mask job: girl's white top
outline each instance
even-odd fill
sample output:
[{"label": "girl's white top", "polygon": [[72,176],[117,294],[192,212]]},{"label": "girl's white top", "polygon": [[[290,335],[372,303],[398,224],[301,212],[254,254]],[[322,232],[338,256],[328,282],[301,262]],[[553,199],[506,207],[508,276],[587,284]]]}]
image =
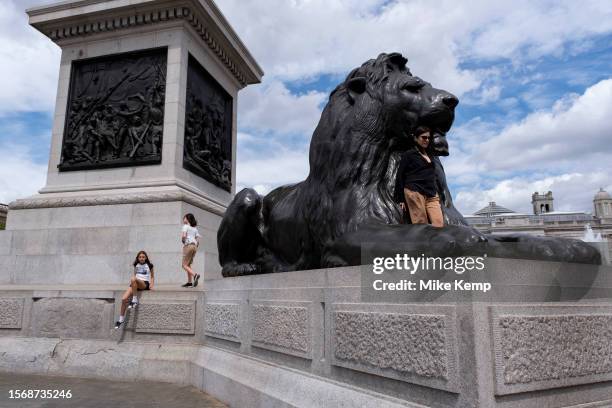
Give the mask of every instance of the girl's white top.
[{"label": "girl's white top", "polygon": [[198,244],[197,243],[196,237],[200,237],[201,236],[198,231],[197,228],[191,226],[187,224],[184,224],[182,228],[182,233],[186,233],[186,237],[185,240],[184,245],[194,244]]},{"label": "girl's white top", "polygon": [[135,267],[135,274],[136,278],[145,281],[150,282],[151,272],[149,267],[147,263],[142,264],[138,263]]}]

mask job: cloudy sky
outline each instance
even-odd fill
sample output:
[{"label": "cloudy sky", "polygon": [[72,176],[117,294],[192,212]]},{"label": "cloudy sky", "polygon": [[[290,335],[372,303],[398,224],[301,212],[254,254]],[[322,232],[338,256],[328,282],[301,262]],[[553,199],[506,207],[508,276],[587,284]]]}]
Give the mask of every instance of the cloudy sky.
[{"label": "cloudy sky", "polygon": [[[308,143],[330,91],[353,68],[383,52],[399,51],[408,58],[411,71],[439,88],[446,89],[460,98],[455,125],[448,135],[452,154],[443,161],[459,210],[468,215],[492,200],[517,211],[529,212],[532,192],[553,190],[556,210],[592,211],[592,197],[601,185],[612,193],[612,5],[611,1],[514,1],[510,2],[402,0],[272,0],[268,1],[218,0],[217,4],[266,73],[262,84],[249,87],[239,94],[238,131],[238,186],[254,186],[263,193],[278,185],[302,180],[308,173]],[[23,9],[46,1],[0,0],[0,203],[33,194],[44,185],[59,62],[59,49],[28,25]]]}]

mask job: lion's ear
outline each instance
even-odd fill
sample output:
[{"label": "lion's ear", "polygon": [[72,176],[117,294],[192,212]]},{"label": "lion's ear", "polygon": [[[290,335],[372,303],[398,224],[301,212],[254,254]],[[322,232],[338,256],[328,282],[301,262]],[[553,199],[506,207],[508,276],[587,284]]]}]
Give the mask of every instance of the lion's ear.
[{"label": "lion's ear", "polygon": [[401,70],[406,68],[406,63],[409,61],[399,53],[392,53],[388,55],[389,61],[390,62],[396,66],[397,68]]},{"label": "lion's ear", "polygon": [[357,96],[365,91],[366,87],[366,77],[356,77],[351,79],[347,83],[348,95],[350,103],[353,104]]}]

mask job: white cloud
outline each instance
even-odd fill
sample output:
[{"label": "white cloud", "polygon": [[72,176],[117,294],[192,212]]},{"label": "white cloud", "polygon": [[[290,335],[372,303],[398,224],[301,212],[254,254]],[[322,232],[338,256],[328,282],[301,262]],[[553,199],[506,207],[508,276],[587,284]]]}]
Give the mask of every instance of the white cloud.
[{"label": "white cloud", "polygon": [[[470,46],[470,53],[476,57],[491,58],[503,57],[521,60],[547,55],[561,55],[565,52],[573,53],[577,48],[571,44],[578,42],[584,47],[584,38],[609,32],[612,28],[612,3],[605,1],[557,2],[520,0],[511,2],[491,2],[481,3],[474,8],[476,13],[485,17],[484,24],[480,26],[471,39],[463,41],[464,46]],[[458,1],[457,7],[465,6]]]},{"label": "white cloud", "polygon": [[481,99],[481,103],[484,104],[498,100],[500,96],[501,91],[501,87],[498,85],[492,85],[494,86],[487,87],[482,90]]},{"label": "white cloud", "polygon": [[28,148],[24,146],[12,144],[2,144],[0,147],[0,173],[0,203],[8,203],[18,198],[23,198],[34,194],[45,185],[47,166],[35,163],[31,160],[32,155]]},{"label": "white cloud", "polygon": [[[399,51],[408,57],[411,70],[437,87],[449,90],[459,96],[468,95],[478,102],[494,101],[501,106],[514,106],[518,99],[501,99],[504,83],[496,69],[466,68],[465,61],[509,59],[527,76],[537,78],[538,72],[528,72],[535,58],[544,55],[572,55],[591,46],[590,37],[612,32],[612,3],[607,1],[561,2],[494,2],[479,0],[467,4],[448,0],[432,3],[424,0],[387,2],[383,0],[356,1],[272,0],[263,3],[238,0],[218,0],[219,6],[266,72],[264,84],[247,88],[239,96],[239,144],[238,179],[240,184],[257,186],[262,192],[277,185],[302,180],[308,172],[308,153],[295,139],[299,136],[305,144],[318,122],[321,105],[328,97],[320,91],[294,95],[282,81],[292,80],[309,81],[324,73],[343,76],[351,69],[382,52]],[[537,112],[497,134],[493,125],[483,120],[471,122],[449,136],[452,156],[445,163],[449,178],[463,186],[470,184],[480,187],[489,175],[508,178],[484,192],[493,194],[534,189],[536,180],[549,180],[551,174],[579,174],[586,179],[569,179],[590,189],[588,176],[609,173],[610,168],[599,164],[608,159],[610,128],[604,119],[611,116],[610,81],[602,81],[580,96],[566,99],[547,111]],[[15,111],[52,110],[56,89],[60,50],[48,39],[27,25],[24,8],[53,0],[4,1],[0,5],[0,115]],[[0,162],[0,184],[9,180],[20,188],[13,196],[31,194],[44,183],[44,168],[31,162],[29,152],[21,151]],[[39,174],[39,183],[16,182],[12,176],[14,168],[24,168],[23,174]],[[551,100],[535,91],[524,96],[537,109],[551,105]],[[475,202],[478,192],[470,189],[461,191],[457,201]],[[543,176],[518,177],[512,172],[518,168],[539,170]],[[562,190],[562,179],[550,185]],[[576,134],[584,134],[585,138],[576,140]],[[2,193],[9,190],[2,184]]]},{"label": "white cloud", "polygon": [[[542,7],[525,1],[519,4],[479,1],[467,7],[462,2],[442,1],[435,7],[427,1],[406,2],[358,1],[330,2],[321,0],[299,1],[272,0],[265,3],[228,0],[218,2],[221,9],[260,63],[266,73],[263,86],[247,88],[240,96],[239,127],[254,132],[273,133],[277,135],[301,132],[304,140],[308,140],[320,117],[319,105],[327,96],[320,93],[295,96],[280,81],[293,80],[307,81],[322,74],[344,75],[351,69],[382,52],[399,51],[408,57],[411,70],[436,86],[450,91],[475,104],[495,101],[510,110],[519,103],[516,98],[500,100],[504,84],[502,73],[495,67],[487,68],[463,69],[460,64],[463,60],[473,58],[495,59],[501,57],[514,59],[519,70],[530,69],[525,60],[547,52],[562,54],[566,43],[611,30],[612,20],[602,18],[610,12],[607,4],[592,2],[584,6],[574,3]],[[450,137],[453,158],[447,162],[455,183],[477,185],[486,167],[473,153],[483,141],[495,136],[492,132],[484,135],[479,128],[478,133],[456,138],[456,130]],[[239,165],[239,180],[246,183],[251,172],[267,168],[271,175],[277,175],[280,160],[258,159],[245,166]],[[273,145],[261,140],[259,147],[251,141],[244,150],[248,160],[276,151],[290,140],[279,137]],[[528,96],[531,105],[550,106],[550,100],[535,94]],[[528,21],[538,26],[516,33],[517,22]],[[267,181],[253,180],[253,184],[272,186],[270,180],[279,178],[269,177]],[[596,15],[599,22],[594,25],[580,23]],[[305,172],[282,180],[293,182],[302,179]],[[290,155],[305,163],[306,153],[302,158],[295,154]],[[525,72],[533,78],[538,72]],[[510,112],[505,120],[511,120],[513,116]]]},{"label": "white cloud", "polygon": [[308,156],[308,152],[301,150],[292,150],[282,149],[276,151],[272,154],[238,160],[237,165],[238,192],[241,188],[254,186],[257,191],[263,194],[280,185],[295,183],[304,180],[308,174],[309,169]]},{"label": "white cloud", "polygon": [[262,85],[252,86],[240,93],[238,119],[240,128],[254,129],[265,132],[272,131],[277,133],[290,134],[300,133],[310,135],[318,122],[321,112],[320,105],[327,100],[327,94],[313,91],[299,95],[292,94],[281,81],[268,81]]},{"label": "white cloud", "polygon": [[462,98],[461,103],[468,105],[483,105],[491,103],[499,100],[501,94],[502,88],[500,85],[492,85],[488,86],[484,85],[477,89],[477,91],[473,92]]},{"label": "white cloud", "polygon": [[581,95],[570,94],[556,101],[551,109],[532,113],[520,122],[506,126],[499,132],[495,132],[491,124],[476,118],[456,130],[456,135],[451,135],[451,155],[444,163],[447,177],[452,184],[461,186],[456,193],[455,203],[465,214],[472,213],[492,201],[509,208],[526,212],[530,212],[530,197],[533,192],[551,190],[556,198],[555,205],[556,210],[591,211],[593,196],[601,185],[610,190],[612,169],[611,154],[612,118],[612,79],[606,79],[590,87]]},{"label": "white cloud", "polygon": [[[569,94],[555,102],[548,97],[546,103],[534,102],[534,106],[553,106],[549,109],[536,111],[517,123],[512,121],[512,116],[502,119],[505,123],[491,123],[482,118],[475,118],[450,133],[451,157],[444,160],[447,174],[453,184],[461,186],[456,201],[462,209],[471,212],[494,200],[510,207],[528,211],[532,191],[552,189],[558,200],[558,209],[590,211],[593,192],[601,185],[607,186],[606,175],[610,173],[609,154],[612,147],[608,142],[612,129],[612,123],[607,118],[612,117],[612,80],[604,80],[590,87],[581,95]],[[318,109],[314,109],[315,104],[319,104],[323,94],[309,100],[303,97],[299,101],[276,78],[271,85],[252,92],[243,116],[254,115],[248,118],[253,127],[266,130],[301,129],[308,137],[318,120]],[[257,184],[261,192],[279,184],[302,180],[307,172],[306,153],[297,151],[288,156],[291,163],[295,159],[303,163],[302,171],[293,172],[287,177],[284,173],[283,157],[253,159],[239,172],[239,180],[246,185]],[[483,84],[476,96],[481,102],[499,99],[501,91],[498,80],[499,72],[492,70],[480,74],[496,77],[496,81]],[[311,112],[310,119],[302,121],[300,126],[288,126],[287,118],[301,116],[299,112]],[[518,103],[516,99],[498,101],[511,107]],[[283,140],[276,139],[279,144],[261,151],[277,151]],[[264,168],[265,177],[250,177]],[[527,176],[520,175],[526,171],[531,173]],[[536,89],[530,99],[538,94]],[[261,141],[261,146],[266,145],[267,141]],[[304,109],[309,103],[312,109]]]},{"label": "white cloud", "polygon": [[[446,0],[436,3],[435,7],[428,1],[332,1],[316,0],[302,1],[270,0],[266,2],[247,2],[240,0],[219,0],[219,6],[266,71],[267,81],[312,78],[322,74],[343,74],[381,52],[399,51],[405,54],[414,73],[422,76],[435,86],[446,89],[460,96],[471,90],[476,90],[488,74],[460,67],[465,58],[511,58],[517,62],[545,54],[573,53],[589,45],[589,37],[612,31],[612,3],[603,1],[536,3],[524,0],[517,2],[492,2],[484,0],[472,2],[468,8],[464,3]],[[52,2],[49,0],[4,0],[0,6],[0,85],[3,91],[0,97],[0,112],[7,110],[50,110],[53,104],[58,72],[59,50],[51,41],[27,25],[25,7]],[[499,91],[493,86],[482,90],[485,98],[495,98]]]},{"label": "white cloud", "polygon": [[603,160],[602,154],[609,155],[612,151],[611,137],[612,133],[612,78],[598,82],[586,90],[583,95],[577,96],[571,95],[558,101],[551,110],[532,113],[519,123],[506,128],[498,135],[482,143],[474,154],[485,162],[487,169],[508,171],[534,169],[579,168],[582,162],[598,158]]},{"label": "white cloud", "polygon": [[463,2],[445,0],[433,3],[426,1],[397,1],[388,3],[381,0],[364,3],[357,1],[330,2],[322,0],[300,1],[271,0],[266,2],[245,2],[241,0],[227,0],[218,2],[221,9],[264,68],[268,76],[284,79],[298,79],[326,73],[344,73],[382,52],[399,51],[408,57],[412,71],[438,86],[459,95],[478,87],[483,78],[471,70],[461,68],[460,61],[471,58],[511,58],[519,64],[530,58],[552,54],[575,53],[579,42],[583,48],[589,37],[612,31],[612,3],[604,1],[538,3],[525,0],[513,2],[474,1],[468,6]]},{"label": "white cloud", "polygon": [[320,118],[321,106],[327,99],[328,95],[321,92],[310,92],[299,95],[292,94],[281,81],[271,81],[259,86],[250,87],[241,93],[239,101],[239,128],[248,129],[249,133],[242,131],[238,133],[237,180],[239,190],[245,187],[253,186],[260,194],[265,194],[277,186],[302,181],[308,175],[308,142]]},{"label": "white cloud", "polygon": [[[460,94],[477,86],[480,81],[468,71],[459,68],[453,41],[464,30],[455,26],[468,14],[455,6],[451,12],[437,13],[431,5],[423,3],[391,3],[378,10],[384,2],[331,2],[319,0],[301,2],[271,1],[266,3],[232,0],[219,2],[220,7],[261,64],[267,76],[284,80],[302,79],[325,74],[345,74],[353,68],[382,52],[401,51],[409,58],[409,65],[415,74],[424,76],[436,86],[452,89],[455,93]],[[252,18],[257,15],[257,24]]]},{"label": "white cloud", "polygon": [[27,17],[24,11],[30,1],[22,2],[2,1],[0,5],[0,78],[0,116],[8,112],[27,111],[51,111],[54,105],[59,72],[60,52],[59,48],[43,35],[27,25]]},{"label": "white cloud", "polygon": [[476,188],[460,191],[455,198],[455,203],[460,211],[465,214],[471,214],[493,201],[500,205],[515,211],[532,214],[531,195],[535,192],[543,193],[549,191],[553,191],[554,203],[554,210],[559,211],[581,211],[592,212],[592,199],[601,186],[612,192],[612,185],[610,181],[609,173],[600,171],[592,173],[570,173],[533,180],[521,177],[516,177],[499,182],[494,187],[487,189],[480,189]]}]

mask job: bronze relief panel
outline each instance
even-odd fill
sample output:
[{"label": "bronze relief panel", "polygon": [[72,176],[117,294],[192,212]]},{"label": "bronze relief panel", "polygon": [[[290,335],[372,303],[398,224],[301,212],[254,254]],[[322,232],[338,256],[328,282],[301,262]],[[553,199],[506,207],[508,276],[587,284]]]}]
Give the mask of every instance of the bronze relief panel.
[{"label": "bronze relief panel", "polygon": [[232,175],[232,98],[210,74],[190,55],[188,63],[188,73],[186,99],[185,133],[183,167],[188,170],[227,191],[231,191]]},{"label": "bronze relief panel", "polygon": [[167,48],[118,54],[83,60],[73,62],[61,157],[58,167],[61,171],[96,169],[161,163],[165,96]]}]

